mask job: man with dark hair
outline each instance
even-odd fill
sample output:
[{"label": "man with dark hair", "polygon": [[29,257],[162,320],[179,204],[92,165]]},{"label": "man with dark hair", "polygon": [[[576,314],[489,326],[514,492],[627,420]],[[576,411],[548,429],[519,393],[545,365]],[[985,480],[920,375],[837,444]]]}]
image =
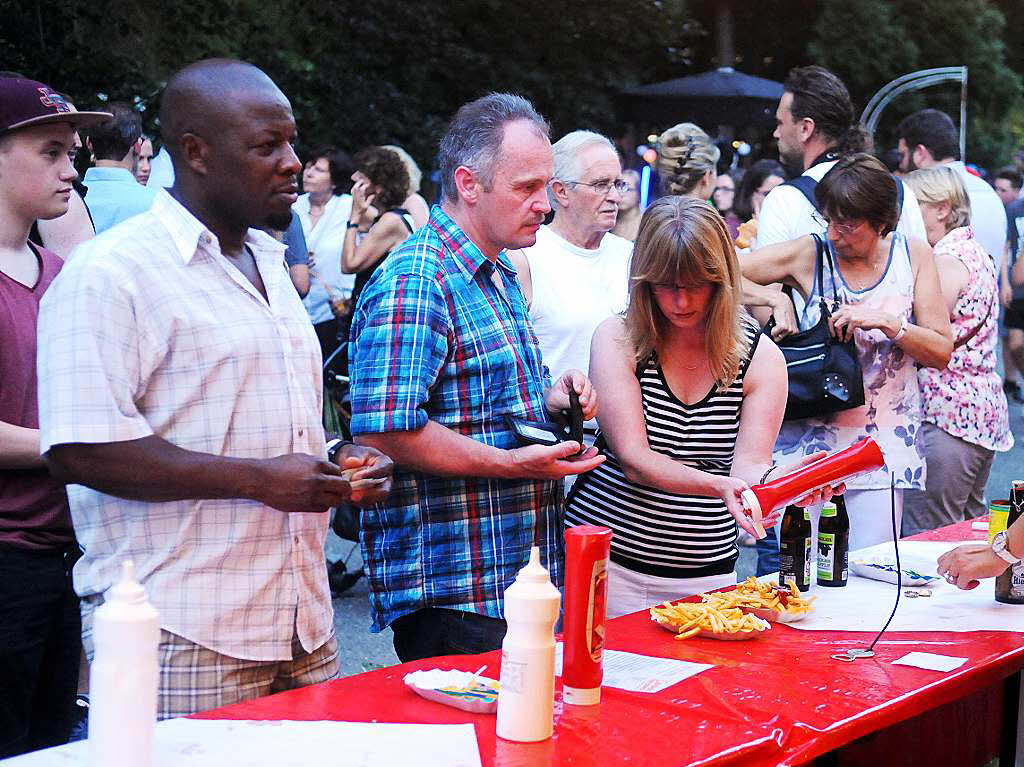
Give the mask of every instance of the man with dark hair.
[{"label": "man with dark hair", "polygon": [[[792,69],[784,85],[784,92],[776,111],[776,128],[773,135],[777,139],[780,158],[790,171],[802,179],[777,186],[766,196],[758,221],[757,242],[759,247],[789,240],[812,233],[825,234],[825,222],[812,203],[813,187],[835,164],[840,156],[863,150],[866,137],[857,123],[855,111],[846,86],[835,74],[817,65]],[[906,236],[927,239],[916,197],[904,183],[902,209],[897,229]],[[806,193],[796,184],[807,184],[811,194]]]},{"label": "man with dark hair", "polygon": [[307,316],[283,266],[284,246],[256,227],[286,227],[296,196],[295,122],[288,99],[262,71],[244,62],[214,59],[192,64],[171,77],[163,97],[160,123],[175,166],[175,186],[157,191],[150,210],[82,246],[41,302],[39,350],[41,449],[54,476],[68,483],[71,513],[84,553],[75,568],[75,586],[81,600],[83,646],[91,660],[93,614],[128,558],[161,618],[159,716],[167,719],[334,677],[339,659],[324,557],[328,508],[342,503],[376,501],[389,492],[391,461],[375,450],[323,437],[320,350]]},{"label": "man with dark hair", "polygon": [[1007,166],[998,170],[993,177],[993,186],[997,194],[1005,205],[1009,205],[1017,200],[1020,196],[1021,189],[1024,182],[1024,176],[1015,168],[1011,166]]},{"label": "man with dark hair", "polygon": [[46,85],[19,76],[0,79],[0,298],[0,759],[66,742],[76,717],[75,704],[81,643],[78,603],[71,584],[71,566],[79,555],[64,488],[47,470],[40,455],[36,357],[39,302],[63,264],[58,255],[27,240],[35,219],[51,220],[67,213],[77,174],[72,163],[76,127],[107,117],[101,113],[74,113],[69,105]]},{"label": "man with dark hair", "polygon": [[352,431],[359,442],[375,446],[396,460],[395,491],[387,501],[363,512],[363,552],[373,605],[373,632],[392,626],[396,652],[402,661],[439,655],[483,652],[500,647],[505,631],[503,594],[536,546],[556,585],[562,580],[561,525],[562,478],[594,468],[604,460],[592,449],[571,460],[582,447],[576,441],[519,447],[506,415],[532,422],[545,421],[569,406],[569,387],[579,393],[585,418],[594,416],[597,397],[582,371],[568,370],[551,386],[520,286],[504,249],[531,246],[550,207],[547,194],[554,166],[547,124],[526,100],[507,94],[492,94],[460,107],[440,143],[442,205],[433,207],[428,222],[390,254],[365,287],[354,316],[350,348]]},{"label": "man with dark hair", "polygon": [[989,253],[1000,273],[1005,261],[1004,254],[1006,243],[1007,225],[1005,207],[991,186],[978,176],[967,171],[960,155],[958,131],[953,121],[947,114],[935,109],[923,109],[903,119],[897,128],[898,146],[901,156],[900,170],[904,173],[941,164],[949,165],[958,172],[968,192],[971,210],[971,223],[976,241]]},{"label": "man with dark hair", "polygon": [[98,234],[120,222],[149,209],[156,191],[138,183],[133,173],[142,141],[142,125],[140,115],[128,104],[113,102],[107,105],[114,118],[90,129],[86,143],[95,158],[95,166],[87,169],[83,181],[88,188],[86,199]]}]

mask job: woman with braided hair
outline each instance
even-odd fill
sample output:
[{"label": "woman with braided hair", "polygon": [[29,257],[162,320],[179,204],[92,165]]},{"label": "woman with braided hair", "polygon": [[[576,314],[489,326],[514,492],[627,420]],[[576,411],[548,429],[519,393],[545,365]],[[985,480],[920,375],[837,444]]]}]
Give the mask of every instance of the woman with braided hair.
[{"label": "woman with braided hair", "polygon": [[717,179],[716,165],[720,157],[720,151],[705,131],[693,123],[680,123],[662,133],[658,140],[658,152],[657,169],[660,181],[660,190],[663,195],[688,196],[707,201],[710,197]]}]

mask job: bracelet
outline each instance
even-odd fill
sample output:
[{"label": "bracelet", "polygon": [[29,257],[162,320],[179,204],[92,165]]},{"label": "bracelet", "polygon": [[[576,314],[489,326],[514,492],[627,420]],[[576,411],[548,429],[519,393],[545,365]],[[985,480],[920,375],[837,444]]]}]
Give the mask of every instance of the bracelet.
[{"label": "bracelet", "polygon": [[908,324],[905,317],[901,316],[900,321],[899,329],[892,339],[893,342],[898,342],[903,338],[907,331]]},{"label": "bracelet", "polygon": [[349,221],[347,224],[346,229],[356,229],[360,226],[358,225],[360,224]]},{"label": "bracelet", "polygon": [[775,470],[778,466],[773,464],[766,470],[760,479],[758,484],[764,484],[764,483],[771,472]]}]

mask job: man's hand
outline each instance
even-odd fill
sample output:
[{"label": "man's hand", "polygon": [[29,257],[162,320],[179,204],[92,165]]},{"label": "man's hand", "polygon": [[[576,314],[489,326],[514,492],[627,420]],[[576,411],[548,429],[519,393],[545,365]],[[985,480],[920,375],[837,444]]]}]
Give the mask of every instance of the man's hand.
[{"label": "man's hand", "polygon": [[995,554],[990,545],[984,544],[966,544],[955,548],[940,556],[938,560],[937,572],[949,582],[963,590],[973,589],[979,585],[981,579],[999,576],[1011,565]]},{"label": "man's hand", "polygon": [[273,508],[286,512],[313,512],[322,513],[339,504],[349,500],[352,495],[352,489],[349,482],[343,475],[342,467],[307,454],[293,453],[261,461],[259,468],[259,487],[255,499]]},{"label": "man's hand", "polygon": [[569,409],[569,389],[575,390],[579,397],[584,419],[588,420],[596,417],[598,407],[597,394],[588,378],[581,371],[572,369],[565,372],[552,387],[545,391],[545,407],[549,413],[556,414]]},{"label": "man's hand", "polygon": [[513,465],[511,477],[553,480],[559,480],[568,475],[579,474],[592,470],[605,461],[605,456],[598,454],[596,448],[591,447],[575,458],[569,458],[584,446],[575,441],[566,441],[553,446],[533,445],[514,449],[509,452]]},{"label": "man's hand", "polygon": [[391,491],[394,465],[388,456],[376,449],[368,446],[348,443],[342,446],[338,452],[336,458],[351,486],[351,501],[359,505],[365,505],[385,499]]},{"label": "man's hand", "polygon": [[1006,281],[1000,283],[999,287],[1000,295],[1000,302],[1004,309],[1009,309],[1013,296],[1013,290],[1011,285]]}]

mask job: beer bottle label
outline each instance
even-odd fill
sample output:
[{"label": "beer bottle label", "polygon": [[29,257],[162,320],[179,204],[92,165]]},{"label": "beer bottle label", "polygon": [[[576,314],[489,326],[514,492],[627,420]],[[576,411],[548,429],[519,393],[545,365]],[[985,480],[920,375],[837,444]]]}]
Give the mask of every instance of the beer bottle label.
[{"label": "beer bottle label", "polygon": [[812,556],[811,545],[811,538],[808,536],[804,538],[803,567],[804,575],[803,582],[806,584],[810,584],[811,578],[811,560]]},{"label": "beer bottle label", "polygon": [[817,566],[817,576],[819,580],[829,581],[840,580],[837,578],[835,557],[836,549],[836,535],[833,533],[826,533],[818,532],[818,539]]},{"label": "beer bottle label", "polygon": [[1024,600],[1024,563],[1019,563],[1011,566],[1011,582],[1010,593],[1013,598]]}]

